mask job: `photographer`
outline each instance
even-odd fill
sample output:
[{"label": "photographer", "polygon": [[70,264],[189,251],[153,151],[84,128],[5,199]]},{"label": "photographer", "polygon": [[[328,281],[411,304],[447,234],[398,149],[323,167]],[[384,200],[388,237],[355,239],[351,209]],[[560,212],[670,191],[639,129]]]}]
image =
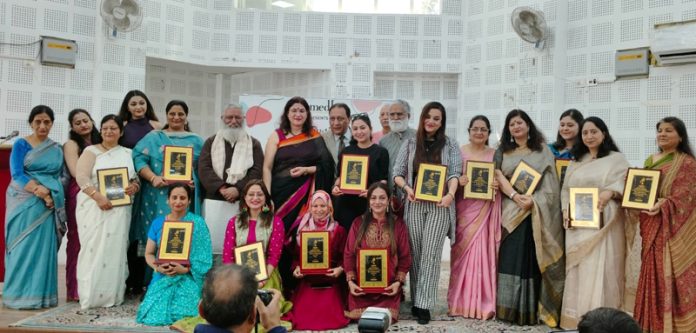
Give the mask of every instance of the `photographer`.
[{"label": "photographer", "polygon": [[280,309],[279,305],[280,293],[276,290],[271,290],[272,297],[266,306],[258,295],[258,284],[253,273],[239,265],[220,265],[213,269],[207,274],[203,288],[201,301],[199,305],[199,313],[210,324],[198,324],[193,333],[241,332],[245,333],[252,332],[256,323],[257,313],[261,324],[267,333],[286,333],[286,329],[280,325]]}]

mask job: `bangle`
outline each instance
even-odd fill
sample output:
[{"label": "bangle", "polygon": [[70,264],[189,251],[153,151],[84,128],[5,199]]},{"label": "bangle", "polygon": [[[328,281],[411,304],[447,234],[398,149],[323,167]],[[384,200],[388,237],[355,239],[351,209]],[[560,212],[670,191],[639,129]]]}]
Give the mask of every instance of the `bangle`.
[{"label": "bangle", "polygon": [[95,189],[94,189],[93,190],[91,193],[87,194],[90,198],[91,197],[98,191]]},{"label": "bangle", "polygon": [[455,199],[455,195],[450,192],[449,192],[446,194],[451,196],[453,200]]},{"label": "bangle", "polygon": [[154,175],[150,178],[149,182],[152,183],[157,176],[158,175]]},{"label": "bangle", "polygon": [[518,192],[514,191],[510,194],[509,198],[512,200],[517,193]]}]

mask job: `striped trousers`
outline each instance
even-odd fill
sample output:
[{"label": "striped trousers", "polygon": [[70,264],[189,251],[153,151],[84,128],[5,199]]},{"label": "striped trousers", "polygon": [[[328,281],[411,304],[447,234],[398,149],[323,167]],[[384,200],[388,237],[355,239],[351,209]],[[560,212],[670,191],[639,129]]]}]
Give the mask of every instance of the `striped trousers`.
[{"label": "striped trousers", "polygon": [[410,285],[411,297],[415,306],[422,309],[433,309],[435,305],[440,272],[442,251],[450,226],[450,218],[449,209],[444,207],[437,207],[436,203],[417,201],[409,204],[409,208],[406,212],[405,221],[408,227],[412,262],[410,273]]}]

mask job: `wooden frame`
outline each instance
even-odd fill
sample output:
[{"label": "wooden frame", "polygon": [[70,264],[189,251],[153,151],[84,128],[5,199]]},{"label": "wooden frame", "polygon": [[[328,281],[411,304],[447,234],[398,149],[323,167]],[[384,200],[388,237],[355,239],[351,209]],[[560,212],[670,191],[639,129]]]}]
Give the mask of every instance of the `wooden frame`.
[{"label": "wooden frame", "polygon": [[269,279],[266,263],[265,253],[262,242],[257,242],[249,244],[243,246],[239,246],[234,249],[235,261],[236,264],[248,267],[254,272],[255,272],[257,281],[263,281]]},{"label": "wooden frame", "polygon": [[570,188],[569,191],[570,207],[569,212],[570,222],[570,226],[574,228],[587,228],[600,229],[602,226],[601,213],[598,208],[599,196],[599,190],[596,188]]},{"label": "wooden frame", "polygon": [[629,168],[627,173],[622,202],[622,207],[626,208],[647,210],[652,208],[656,202],[659,185],[661,178],[661,174],[659,170],[635,168]]},{"label": "wooden frame", "polygon": [[566,171],[569,165],[572,160],[568,159],[556,158],[555,161],[555,165],[557,176],[559,180],[560,187],[562,187],[564,180]]},{"label": "wooden frame", "polygon": [[328,269],[330,269],[331,257],[331,250],[329,232],[327,231],[302,231],[300,234],[300,270],[302,274],[326,274]]},{"label": "wooden frame", "polygon": [[521,194],[527,195],[531,195],[540,181],[542,176],[542,174],[533,168],[528,164],[522,160],[515,169],[511,178],[510,183],[517,192]]},{"label": "wooden frame", "polygon": [[163,178],[168,181],[179,182],[187,182],[192,180],[193,172],[192,174],[193,164],[193,148],[191,147],[173,146],[165,145],[163,155]]},{"label": "wooden frame", "polygon": [[358,253],[357,267],[358,275],[358,286],[366,293],[383,293],[385,288],[389,285],[388,276],[390,265],[387,249],[360,249]]},{"label": "wooden frame", "polygon": [[132,204],[132,200],[130,196],[125,193],[125,189],[129,186],[128,168],[124,167],[115,168],[101,169],[97,170],[98,186],[100,193],[110,201],[113,207],[123,206]]},{"label": "wooden frame", "polygon": [[164,221],[162,228],[162,233],[157,256],[156,263],[160,263],[175,262],[184,265],[190,265],[190,254],[192,242],[193,228],[193,222],[183,221]]},{"label": "wooden frame", "polygon": [[339,187],[343,193],[350,194],[358,194],[367,189],[368,185],[369,156],[365,155],[344,154],[342,157],[342,162],[340,168],[340,180]]},{"label": "wooden frame", "polygon": [[443,165],[430,164],[426,163],[421,163],[416,178],[415,198],[419,200],[437,202],[439,202],[444,194],[447,175],[447,167]]},{"label": "wooden frame", "polygon": [[464,185],[464,198],[488,200],[493,200],[494,194],[493,186],[495,165],[493,162],[471,161],[467,161],[466,166],[466,175],[469,181],[465,187]]}]

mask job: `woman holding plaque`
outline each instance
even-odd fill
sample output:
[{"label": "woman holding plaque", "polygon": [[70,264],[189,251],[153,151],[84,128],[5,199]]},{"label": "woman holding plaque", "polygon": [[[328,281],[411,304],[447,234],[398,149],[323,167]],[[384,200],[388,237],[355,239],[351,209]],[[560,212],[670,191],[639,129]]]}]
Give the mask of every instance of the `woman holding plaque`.
[{"label": "woman holding plaque", "polygon": [[196,214],[200,214],[201,197],[196,165],[203,143],[202,137],[189,131],[187,119],[189,110],[185,102],[177,100],[171,100],[166,107],[167,123],[162,130],[154,130],[150,132],[141,140],[137,144],[133,150],[134,165],[141,178],[145,180],[140,198],[140,209],[134,212],[132,233],[134,233],[131,238],[139,243],[138,252],[139,257],[144,256],[144,248],[147,243],[150,224],[156,217],[167,214],[171,208],[167,203],[168,197],[167,193],[169,182],[163,178],[164,173],[165,158],[173,158],[169,156],[165,156],[163,146],[191,147],[193,151],[193,157],[191,174],[193,179],[187,183],[195,187],[194,194],[191,198],[190,210]]},{"label": "woman holding plaque", "polygon": [[[348,309],[345,314],[349,319],[357,321],[369,306],[386,308],[390,311],[393,323],[398,320],[399,310],[402,297],[402,289],[406,276],[412,263],[407,228],[403,221],[390,211],[391,195],[388,185],[378,181],[370,186],[367,193],[369,208],[362,216],[357,217],[351,226],[344,251],[343,263],[349,288],[348,303]],[[387,249],[387,266],[386,287],[383,292],[373,293],[367,293],[360,287],[358,263],[361,249]]]},{"label": "woman holding plaque", "polygon": [[[340,277],[343,273],[343,253],[346,237],[346,230],[333,219],[333,209],[330,195],[320,189],[314,193],[310,201],[310,211],[302,217],[299,224],[296,238],[298,246],[296,250],[297,255],[293,264],[293,274],[299,282],[292,299],[293,307],[290,317],[295,330],[333,330],[345,327],[350,321],[344,315],[346,298],[345,285]],[[330,268],[324,274],[310,275],[305,274],[301,271],[300,242],[302,231],[325,231],[329,232],[330,254]],[[316,315],[316,309],[321,309],[321,316]]]},{"label": "woman holding plaque", "polygon": [[[497,190],[497,180],[488,185],[494,192],[493,201],[465,198],[461,194],[457,196],[456,202],[457,220],[455,241],[451,249],[451,269],[448,292],[449,315],[480,319],[489,319],[494,317],[495,311],[498,249],[500,244],[501,232],[501,197]],[[472,118],[468,130],[470,143],[460,147],[464,166],[469,161],[492,162],[496,150],[488,146],[490,123],[487,117],[479,115]],[[459,180],[460,186],[465,186],[471,181],[465,174]]]},{"label": "woman holding plaque", "polygon": [[367,209],[367,198],[366,200],[367,187],[358,193],[349,194],[342,191],[340,187],[340,183],[342,178],[348,177],[348,180],[355,179],[356,182],[361,180],[362,172],[355,170],[347,170],[346,175],[342,171],[343,156],[348,155],[359,155],[368,157],[367,172],[367,179],[366,184],[371,184],[379,181],[387,183],[389,160],[388,151],[383,147],[373,143],[371,139],[372,127],[369,117],[365,112],[352,116],[351,129],[352,139],[350,145],[346,147],[339,153],[338,160],[338,176],[332,189],[332,193],[335,197],[336,203],[336,219],[343,227],[348,229],[355,218]]},{"label": "woman holding plaque", "polygon": [[[212,265],[212,252],[210,236],[207,225],[201,216],[188,211],[195,190],[183,183],[177,183],[168,188],[168,197],[169,213],[158,217],[153,221],[149,231],[145,257],[149,267],[153,269],[154,273],[146,294],[138,309],[136,322],[153,326],[169,325],[182,318],[198,316],[198,305],[205,276]],[[164,221],[189,221],[193,223],[193,232],[190,245],[189,264],[184,266],[176,262],[166,263],[156,263],[157,252],[161,244]]]},{"label": "woman holding plaque", "polygon": [[38,105],[31,110],[28,120],[33,133],[26,137],[17,139],[13,145],[10,157],[10,169],[12,180],[7,190],[5,230],[5,273],[2,300],[6,307],[14,309],[38,309],[56,306],[58,302],[57,287],[57,254],[59,242],[65,230],[64,190],[59,178],[63,163],[63,154],[59,145],[48,137],[54,121],[54,114],[52,109],[44,105]]},{"label": "woman holding plaque", "polygon": [[639,278],[634,315],[644,332],[696,332],[696,305],[693,301],[694,276],[696,276],[696,260],[693,255],[696,236],[696,184],[693,178],[696,173],[696,163],[684,122],[676,117],[666,117],[657,123],[657,138],[658,151],[645,161],[644,168],[660,170],[661,178],[658,187],[657,201],[652,208],[639,214],[640,232],[642,239],[642,264]]},{"label": "woman holding plaque", "polygon": [[[445,135],[446,114],[444,106],[438,102],[430,102],[423,107],[416,136],[410,139],[402,146],[395,162],[393,172],[395,185],[401,188],[408,197],[404,207],[404,218],[408,227],[413,263],[410,274],[410,285],[413,304],[412,312],[420,324],[427,324],[430,320],[430,311],[435,305],[440,272],[440,265],[445,238],[449,234],[451,241],[455,240],[454,234],[456,218],[454,200],[462,170],[462,160],[459,146],[455,140]],[[419,170],[422,164],[443,165],[447,167],[446,173],[439,176],[444,178],[444,188],[436,188],[436,197],[442,197],[436,202],[416,200],[415,189]]]},{"label": "woman holding plaque", "polygon": [[121,194],[128,196],[134,195],[140,187],[133,165],[131,150],[119,145],[118,141],[123,132],[123,122],[119,117],[112,114],[104,117],[101,122],[101,143],[87,147],[79,158],[76,168],[76,180],[81,190],[78,194],[76,214],[79,238],[81,246],[77,264],[78,292],[81,308],[106,307],[122,304],[125,290],[125,280],[128,274],[126,255],[132,206],[128,205],[114,207],[113,203],[101,192],[98,171],[106,169],[123,168],[127,169],[128,185]]},{"label": "woman holding plaque", "polygon": [[[561,220],[561,216],[558,179],[555,170],[554,156],[545,143],[544,138],[526,112],[516,109],[508,113],[500,142],[494,158],[496,165],[496,176],[501,190],[505,196],[502,203],[502,221],[503,233],[499,252],[498,273],[498,285],[496,299],[496,310],[497,318],[521,325],[536,325],[540,320],[550,327],[558,327],[565,270],[564,243],[564,232]],[[540,175],[540,181],[531,194],[518,193],[509,182],[522,160]]]},{"label": "woman holding plaque", "polygon": [[[623,192],[626,169],[630,166],[624,155],[620,153],[610,134],[606,125],[599,117],[588,117],[581,124],[581,140],[573,147],[572,154],[577,159],[568,166],[561,194],[561,201],[565,229],[566,271],[560,326],[565,329],[572,329],[576,328],[581,316],[587,312],[598,307],[621,308],[623,298],[625,251],[626,239],[624,229],[624,213],[619,201]],[[574,228],[568,208],[570,204],[570,188],[597,188],[599,192],[598,208],[604,222],[596,228]]]},{"label": "woman holding plaque", "polygon": [[561,114],[559,121],[559,129],[558,129],[556,141],[548,145],[549,148],[556,158],[565,159],[574,159],[571,151],[574,145],[579,142],[580,125],[584,118],[581,112],[576,109],[568,109]]},{"label": "woman holding plaque", "polygon": [[63,152],[66,166],[70,174],[70,180],[66,190],[67,233],[66,260],[66,277],[67,295],[66,300],[69,302],[74,302],[79,300],[77,288],[76,272],[77,258],[79,253],[80,247],[75,214],[77,202],[77,195],[80,190],[75,179],[76,173],[76,167],[79,157],[87,146],[101,142],[101,138],[99,133],[90,114],[86,110],[80,109],[73,109],[68,116],[68,121],[70,125],[69,139],[63,146]]}]

